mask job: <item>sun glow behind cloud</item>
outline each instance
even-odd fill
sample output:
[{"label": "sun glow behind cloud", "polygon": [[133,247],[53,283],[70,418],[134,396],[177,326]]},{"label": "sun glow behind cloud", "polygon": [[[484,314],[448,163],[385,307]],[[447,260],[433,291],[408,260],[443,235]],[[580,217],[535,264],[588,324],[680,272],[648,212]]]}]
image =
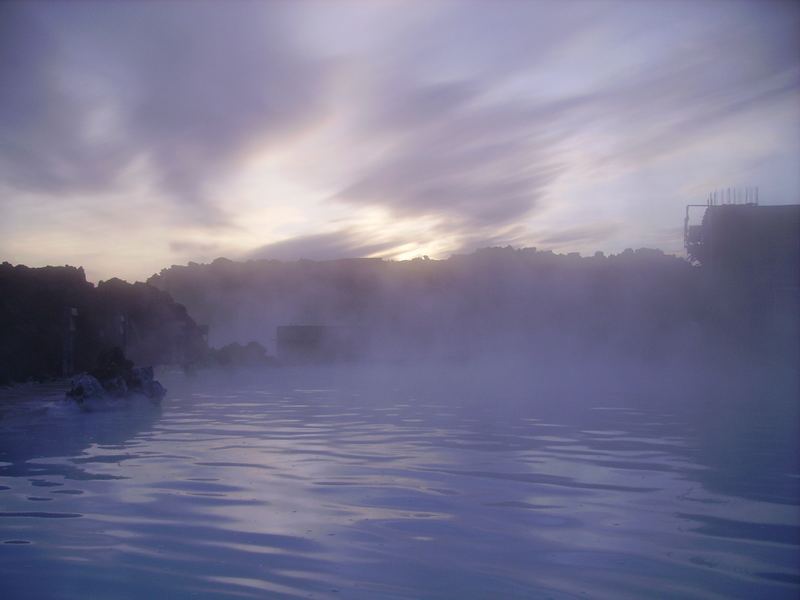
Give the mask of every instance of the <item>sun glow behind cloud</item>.
[{"label": "sun glow behind cloud", "polygon": [[587,253],[648,245],[679,253],[682,208],[718,187],[759,184],[766,203],[796,202],[800,196],[800,76],[799,7],[788,3],[556,2],[361,3],[344,1],[313,3],[7,3],[0,7],[0,142],[0,255],[11,262],[84,264],[91,278],[142,278],[172,263],[229,258],[443,257],[487,245],[508,244]]}]

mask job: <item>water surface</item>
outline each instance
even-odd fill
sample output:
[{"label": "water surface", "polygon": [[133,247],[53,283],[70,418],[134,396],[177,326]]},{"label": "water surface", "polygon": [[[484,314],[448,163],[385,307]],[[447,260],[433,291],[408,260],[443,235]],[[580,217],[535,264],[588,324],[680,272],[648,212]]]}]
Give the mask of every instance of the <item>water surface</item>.
[{"label": "water surface", "polygon": [[675,386],[645,381],[596,381],[565,375],[572,385],[552,385],[528,374],[485,374],[456,369],[431,371],[318,368],[194,377],[164,374],[169,392],[160,408],[143,399],[85,413],[62,399],[58,385],[4,391],[0,419],[0,575],[4,598],[645,598],[796,598],[800,592],[800,472],[797,448],[797,403],[793,388],[731,385]]}]

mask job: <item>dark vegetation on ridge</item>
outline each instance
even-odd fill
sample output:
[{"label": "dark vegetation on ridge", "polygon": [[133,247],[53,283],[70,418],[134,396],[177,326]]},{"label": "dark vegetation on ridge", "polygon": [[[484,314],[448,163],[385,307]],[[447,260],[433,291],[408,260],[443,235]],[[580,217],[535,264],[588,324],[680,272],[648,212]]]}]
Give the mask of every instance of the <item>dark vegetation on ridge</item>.
[{"label": "dark vegetation on ridge", "polygon": [[392,261],[369,259],[236,262],[221,258],[211,263],[169,267],[143,283],[130,284],[115,278],[92,286],[80,268],[0,265],[0,383],[52,377],[93,369],[100,354],[117,345],[138,365],[179,364],[191,370],[203,366],[270,365],[276,361],[266,353],[277,346],[276,329],[287,324],[304,328],[282,328],[287,337],[332,331],[334,345],[347,351],[328,354],[337,359],[411,362],[433,360],[507,359],[575,363],[591,357],[630,357],[652,361],[722,361],[733,358],[770,364],[798,359],[798,297],[792,274],[775,279],[764,269],[699,265],[650,249],[628,250],[617,255],[584,257],[508,247],[485,249],[443,260]]},{"label": "dark vegetation on ridge", "polygon": [[137,364],[147,365],[196,360],[205,351],[206,343],[202,331],[188,314],[184,306],[173,301],[169,294],[144,283],[130,284],[116,278],[96,285],[87,282],[82,268],[68,267],[31,268],[2,263],[0,267],[0,383],[55,377],[96,368],[101,354],[116,346],[125,348],[126,354]]},{"label": "dark vegetation on ridge", "polygon": [[651,249],[627,250],[619,255],[584,257],[508,247],[489,248],[444,260],[418,259],[398,262],[375,259],[282,262],[271,260],[236,262],[220,258],[211,263],[174,266],[147,280],[184,304],[196,319],[209,325],[209,338],[216,344],[252,338],[274,348],[276,327],[287,325],[324,325],[340,333],[351,357],[382,360],[414,360],[513,356],[537,359],[579,360],[584,356],[609,354],[657,360],[677,358],[707,361],[735,354],[769,360],[797,354],[798,327],[797,290],[771,284],[749,271],[694,266],[686,260]]},{"label": "dark vegetation on ridge", "polygon": [[168,293],[142,282],[131,284],[116,278],[94,285],[86,280],[83,269],[67,266],[34,268],[6,263],[0,264],[0,384],[56,378],[88,371],[105,384],[120,378],[120,372],[113,375],[103,372],[114,349],[124,352],[124,361],[130,359],[129,371],[135,366],[174,364],[190,368],[205,366],[269,365],[272,360],[261,345],[252,341],[245,345],[235,343],[219,348],[208,347],[206,329],[195,322],[182,304],[175,302]]}]

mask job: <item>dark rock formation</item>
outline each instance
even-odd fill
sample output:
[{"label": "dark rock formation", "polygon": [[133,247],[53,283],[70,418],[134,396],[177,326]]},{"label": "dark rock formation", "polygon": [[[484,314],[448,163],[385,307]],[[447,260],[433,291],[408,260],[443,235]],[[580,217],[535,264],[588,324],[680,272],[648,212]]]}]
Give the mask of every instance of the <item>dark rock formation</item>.
[{"label": "dark rock formation", "polygon": [[87,373],[82,373],[72,378],[70,390],[67,392],[67,396],[79,402],[93,398],[102,398],[105,394],[105,390],[98,379]]},{"label": "dark rock formation", "polygon": [[98,361],[98,366],[89,373],[83,373],[73,378],[67,396],[79,402],[89,399],[106,396],[118,398],[127,397],[133,394],[141,394],[153,400],[160,400],[165,395],[166,391],[160,383],[155,380],[152,367],[134,367],[133,362],[127,359],[120,348],[116,347],[101,354]]},{"label": "dark rock formation", "polygon": [[[0,266],[0,384],[59,377],[89,370],[99,365],[100,355],[117,345],[137,364],[179,364],[200,360],[208,352],[204,332],[189,316],[183,306],[173,301],[169,294],[144,283],[130,284],[116,278],[96,285],[87,282],[82,268],[66,267],[31,268],[2,262]],[[118,382],[118,392],[123,394],[122,383]],[[110,378],[101,374],[102,381]]]},{"label": "dark rock formation", "polygon": [[152,399],[161,399],[166,394],[166,390],[158,381],[154,379],[153,371],[153,367],[135,367],[132,371],[129,381],[129,389],[135,393],[141,393]]}]

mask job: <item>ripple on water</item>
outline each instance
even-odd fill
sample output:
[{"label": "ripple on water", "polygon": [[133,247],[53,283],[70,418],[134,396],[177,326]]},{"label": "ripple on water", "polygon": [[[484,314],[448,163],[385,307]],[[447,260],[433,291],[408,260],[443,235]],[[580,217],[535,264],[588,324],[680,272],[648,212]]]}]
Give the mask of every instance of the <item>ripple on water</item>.
[{"label": "ripple on water", "polygon": [[[692,412],[643,406],[625,407],[622,399],[568,401],[503,404],[486,391],[489,405],[474,403],[472,390],[398,382],[385,386],[347,388],[316,373],[275,370],[269,380],[228,385],[175,381],[160,413],[59,414],[42,446],[9,443],[31,434],[21,422],[0,421],[0,471],[3,477],[3,540],[0,568],[5,593],[66,600],[91,591],[96,597],[243,598],[343,597],[356,599],[590,597],[641,598],[668,589],[673,597],[788,598],[800,593],[800,525],[796,516],[797,461],[785,458],[786,439],[723,429],[705,437]],[[48,574],[41,581],[28,575],[34,571]],[[753,443],[754,453],[743,452],[740,445]],[[57,508],[51,513],[24,508]]]},{"label": "ripple on water", "polygon": [[0,517],[5,518],[29,518],[52,519],[63,519],[84,517],[84,515],[77,513],[38,512],[29,511],[27,512],[0,512]]}]

